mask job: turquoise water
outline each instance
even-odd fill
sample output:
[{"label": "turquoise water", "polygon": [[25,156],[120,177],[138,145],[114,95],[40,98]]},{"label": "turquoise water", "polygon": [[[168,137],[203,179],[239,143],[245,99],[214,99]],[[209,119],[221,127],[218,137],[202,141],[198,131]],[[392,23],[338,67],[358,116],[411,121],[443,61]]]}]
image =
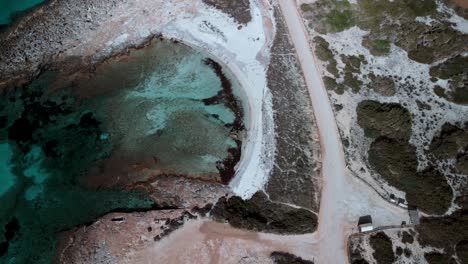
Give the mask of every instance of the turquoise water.
[{"label": "turquoise water", "polygon": [[14,18],[19,14],[45,1],[46,0],[0,0],[0,25],[5,25],[11,23]]},{"label": "turquoise water", "polygon": [[18,92],[8,92],[0,97],[0,119],[3,120],[0,129],[0,163],[1,167],[0,218],[0,263],[50,263],[53,257],[59,233],[80,224],[86,223],[108,212],[119,209],[150,209],[154,204],[145,194],[132,191],[124,191],[119,188],[104,188],[99,190],[86,187],[79,183],[79,178],[100,160],[108,156],[113,145],[99,137],[103,132],[102,128],[92,112],[79,104],[69,96],[58,94],[51,96],[43,95],[49,79],[45,76]]},{"label": "turquoise water", "polygon": [[94,221],[98,217],[112,211],[126,211],[150,209],[157,205],[145,194],[128,188],[132,183],[145,181],[149,177],[161,174],[171,174],[227,182],[239,157],[243,130],[241,119],[241,110],[228,89],[237,89],[220,71],[217,64],[207,59],[207,55],[183,45],[165,41],[156,41],[146,48],[108,61],[99,66],[95,72],[72,75],[55,72],[46,72],[26,87],[0,94],[0,263],[51,263],[58,241],[58,235],[65,230]]},{"label": "turquoise water", "polygon": [[0,196],[1,196],[5,193],[10,190],[10,188],[14,186],[15,181],[15,177],[11,170],[10,160],[11,160],[13,154],[8,143],[0,143],[0,158],[1,156],[0,163]]},{"label": "turquoise water", "polygon": [[[150,174],[167,174],[188,175],[195,178],[211,179],[219,181],[219,172],[220,162],[227,158],[229,149],[236,149],[240,143],[233,139],[231,125],[240,116],[229,108],[223,98],[211,104],[206,104],[203,100],[215,97],[223,90],[220,78],[205,61],[207,55],[183,45],[164,41],[157,41],[146,49],[134,51],[129,55],[110,61],[97,70],[96,77],[90,78],[78,78],[73,80],[76,86],[76,95],[80,98],[92,98],[89,102],[89,107],[102,115],[102,120],[111,140],[119,142],[119,155],[110,158],[104,166],[109,168],[108,172],[92,177],[111,177],[118,171],[126,171],[136,163]],[[232,90],[239,90],[233,82]]]}]

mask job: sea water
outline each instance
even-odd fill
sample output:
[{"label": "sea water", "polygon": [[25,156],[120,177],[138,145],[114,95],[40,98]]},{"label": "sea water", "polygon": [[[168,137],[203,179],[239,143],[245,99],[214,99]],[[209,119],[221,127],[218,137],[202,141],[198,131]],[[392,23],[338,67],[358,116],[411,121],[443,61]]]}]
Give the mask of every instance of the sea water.
[{"label": "sea water", "polygon": [[106,61],[93,71],[75,75],[70,79],[59,72],[47,72],[31,83],[14,91],[3,92],[0,96],[0,263],[51,263],[57,246],[59,234],[78,225],[88,223],[105,214],[115,210],[131,211],[154,208],[155,204],[146,194],[135,190],[124,190],[130,183],[139,181],[150,175],[175,175],[221,182],[220,173],[226,170],[226,164],[233,166],[237,161],[242,139],[241,110],[237,100],[233,103],[227,88],[237,89],[235,82],[229,82],[207,63],[208,55],[181,44],[157,40],[147,47]]},{"label": "sea water", "polygon": [[12,154],[13,154],[8,143],[0,143],[0,196],[9,191],[12,186],[14,185],[15,181],[15,177],[11,170],[12,170],[10,163],[11,157],[12,159]]},{"label": "sea water", "polygon": [[35,6],[36,6],[45,1],[46,0],[0,0],[0,25],[6,25],[12,22],[15,17],[28,10]]}]

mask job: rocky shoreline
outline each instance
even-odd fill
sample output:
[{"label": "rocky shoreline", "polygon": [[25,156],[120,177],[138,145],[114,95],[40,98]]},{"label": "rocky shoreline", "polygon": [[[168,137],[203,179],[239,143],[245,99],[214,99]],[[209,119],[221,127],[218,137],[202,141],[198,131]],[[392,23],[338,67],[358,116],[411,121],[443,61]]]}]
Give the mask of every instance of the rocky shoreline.
[{"label": "rocky shoreline", "polygon": [[[2,60],[0,64],[0,88],[5,87],[13,87],[20,86],[30,81],[40,74],[43,70],[49,68],[54,61],[60,61],[59,56],[67,50],[77,45],[72,42],[79,39],[79,32],[85,30],[87,24],[92,22],[97,23],[105,19],[101,12],[93,17],[101,17],[93,21],[88,19],[88,15],[76,8],[68,9],[66,3],[61,1],[52,0],[37,7],[26,15],[19,21],[12,25],[7,31],[0,33],[0,56]],[[89,6],[95,1],[80,1],[84,7]],[[102,4],[113,3],[109,1],[100,1]],[[82,62],[91,60],[88,58],[81,58]],[[108,10],[111,6],[106,7],[102,7],[101,10]],[[74,20],[67,19],[68,16],[74,16]],[[26,38],[23,36],[32,36]]]},{"label": "rocky shoreline", "polygon": [[[198,27],[178,29],[181,25],[169,24],[181,17],[170,13],[183,6],[188,15],[195,17],[209,9],[196,10],[201,0],[188,7],[186,1],[174,0],[169,1],[159,0],[145,10],[128,0],[79,0],[73,3],[52,0],[36,9],[6,32],[0,34],[0,90],[20,87],[34,80],[43,72],[49,70],[58,70],[64,75],[74,73],[93,74],[102,63],[117,57],[125,58],[129,51],[146,47],[154,38],[183,39],[188,33],[188,44],[208,51],[220,60],[214,64],[208,61],[223,83],[223,76],[219,68],[223,65],[233,69],[234,75],[242,74],[239,81],[251,85],[260,92],[253,93],[255,98],[246,92],[250,100],[261,105],[261,110],[250,102],[243,105],[246,112],[260,112],[261,120],[271,121],[263,116],[269,114],[270,101],[263,97],[267,86],[272,86],[275,97],[287,91],[288,98],[298,91],[304,98],[294,97],[292,102],[284,104],[281,100],[272,102],[276,112],[272,124],[260,124],[260,133],[266,131],[265,126],[273,126],[279,131],[276,138],[285,137],[290,138],[291,142],[283,141],[276,151],[276,169],[268,186],[267,194],[259,205],[261,210],[274,210],[272,204],[276,204],[281,208],[277,225],[282,226],[277,232],[282,233],[284,228],[295,228],[287,223],[282,223],[282,218],[292,212],[299,212],[303,227],[292,233],[311,233],[316,229],[317,221],[314,211],[318,211],[320,180],[319,146],[311,107],[302,81],[294,82],[301,74],[297,66],[289,72],[288,79],[276,79],[275,74],[287,68],[288,64],[297,60],[296,56],[289,56],[283,59],[281,54],[292,47],[285,39],[287,31],[282,27],[282,37],[275,46],[276,60],[270,65],[268,59],[271,46],[267,34],[275,26],[267,24],[268,18],[259,21],[254,7],[248,10],[252,20],[236,27],[236,31],[229,32],[215,31],[217,25],[206,26],[211,22],[202,23]],[[174,219],[180,219],[180,213],[190,209],[205,208],[207,204],[214,204],[235,195],[244,196],[263,186],[262,180],[244,180],[243,184],[228,186],[219,183],[185,178],[178,175],[161,175],[133,183],[128,187],[146,192],[157,205],[157,209],[146,212],[128,213],[135,217],[132,227],[142,229],[131,235],[132,245],[117,245],[116,249],[121,246],[134,247],[124,253],[150,250],[168,242],[160,243],[155,240],[156,234],[142,243],[140,234],[153,233],[155,226],[138,226],[142,222],[153,223],[155,216],[175,213]],[[107,245],[94,244],[81,247],[83,241],[73,240],[79,236],[86,238],[95,237],[104,241],[111,241],[112,234],[94,228],[100,226],[109,232],[120,228],[121,216],[115,217],[119,212],[99,219],[88,227],[84,227],[65,233],[60,250],[64,248],[80,263],[80,254],[86,254],[85,260],[112,262],[122,253],[109,252]],[[234,38],[241,30],[249,27],[252,23],[263,24],[265,32],[246,33],[260,36],[267,35],[262,48],[253,55],[229,49],[231,44],[220,47],[217,42],[205,44],[214,40],[200,40],[207,35],[192,36],[190,30],[208,31],[215,39],[226,39],[225,33]],[[240,158],[240,150],[247,152],[237,141],[237,147],[230,151],[231,158],[224,161],[224,184],[235,174],[235,167]],[[257,163],[256,168],[241,172],[245,177],[260,178],[259,171],[267,170],[269,164]],[[238,121],[242,112],[235,111],[236,119],[230,126],[235,137],[244,127]],[[273,150],[263,148],[247,154],[249,159],[268,153],[265,159],[271,159]],[[264,145],[274,145],[273,140],[267,140],[270,133],[263,137],[254,137],[250,139]],[[297,162],[286,157],[298,150],[303,161]],[[305,122],[312,124],[297,135],[295,128]],[[263,68],[268,69],[268,80],[256,81],[263,78]],[[297,150],[295,141],[305,144],[302,149]],[[173,241],[185,230],[177,230],[178,236],[170,235]],[[233,57],[240,66],[227,63]],[[68,247],[67,241],[74,241],[76,248]],[[224,30],[231,30],[229,25],[218,25]],[[295,112],[285,112],[296,103]],[[165,26],[170,28],[168,36],[163,29]],[[233,92],[225,89],[224,93],[231,96]],[[294,87],[291,91],[287,89],[291,82]],[[300,107],[308,109],[299,114]],[[252,39],[253,45],[261,39]],[[247,129],[258,129],[250,126],[246,123]],[[263,90],[262,81],[268,82]],[[292,114],[293,118],[289,121],[287,116]],[[287,185],[286,192],[280,189]],[[298,210],[296,206],[308,208]],[[241,196],[233,199],[241,201]],[[314,158],[304,163],[307,158]],[[274,250],[285,250],[281,247]],[[206,246],[200,242],[200,247]],[[138,15],[138,19],[131,18]]]}]

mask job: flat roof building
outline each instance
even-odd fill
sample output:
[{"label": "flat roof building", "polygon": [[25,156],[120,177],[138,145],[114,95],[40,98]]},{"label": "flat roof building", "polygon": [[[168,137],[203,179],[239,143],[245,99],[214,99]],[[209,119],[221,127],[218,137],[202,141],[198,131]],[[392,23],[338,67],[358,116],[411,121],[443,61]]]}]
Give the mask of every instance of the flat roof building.
[{"label": "flat roof building", "polygon": [[358,227],[360,232],[366,232],[371,231],[375,228],[373,228],[372,219],[370,215],[368,215],[360,217],[358,223]]}]

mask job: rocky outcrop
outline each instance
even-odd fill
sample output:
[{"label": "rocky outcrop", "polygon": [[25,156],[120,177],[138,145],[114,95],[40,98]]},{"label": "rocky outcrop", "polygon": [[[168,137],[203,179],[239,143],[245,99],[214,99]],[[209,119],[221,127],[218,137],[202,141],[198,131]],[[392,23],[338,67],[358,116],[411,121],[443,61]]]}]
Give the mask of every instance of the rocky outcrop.
[{"label": "rocky outcrop", "polygon": [[[71,2],[52,0],[38,7],[32,12],[10,27],[7,31],[0,33],[0,56],[2,60],[0,64],[0,88],[7,86],[15,86],[27,82],[36,76],[45,68],[49,68],[52,62],[67,50],[76,47],[80,42],[80,35],[93,30],[99,25],[111,17],[113,9],[116,6],[117,0],[108,1],[92,0],[82,0]],[[91,64],[93,58],[89,57],[84,57],[80,58],[75,58],[78,63]],[[23,36],[32,36],[27,38]]]},{"label": "rocky outcrop", "polygon": [[211,213],[214,219],[220,221],[227,221],[234,227],[263,232],[268,232],[284,234],[294,234],[311,233],[315,231],[317,227],[317,223],[318,219],[316,215],[310,211],[303,209],[298,209],[282,204],[275,203],[269,200],[265,193],[261,192],[257,192],[251,199],[245,200],[235,196],[230,198],[222,197],[214,207]]},{"label": "rocky outcrop", "polygon": [[109,214],[101,218],[97,221],[87,226],[81,226],[62,234],[60,246],[56,251],[54,263],[68,263],[72,264],[87,263],[126,263],[127,259],[131,253],[139,250],[143,250],[179,228],[186,222],[197,217],[184,210],[159,210],[142,213],[115,213]]},{"label": "rocky outcrop", "polygon": [[284,252],[272,252],[271,254],[271,258],[272,258],[275,264],[314,264],[314,262],[313,261],[305,260],[292,254]]}]

